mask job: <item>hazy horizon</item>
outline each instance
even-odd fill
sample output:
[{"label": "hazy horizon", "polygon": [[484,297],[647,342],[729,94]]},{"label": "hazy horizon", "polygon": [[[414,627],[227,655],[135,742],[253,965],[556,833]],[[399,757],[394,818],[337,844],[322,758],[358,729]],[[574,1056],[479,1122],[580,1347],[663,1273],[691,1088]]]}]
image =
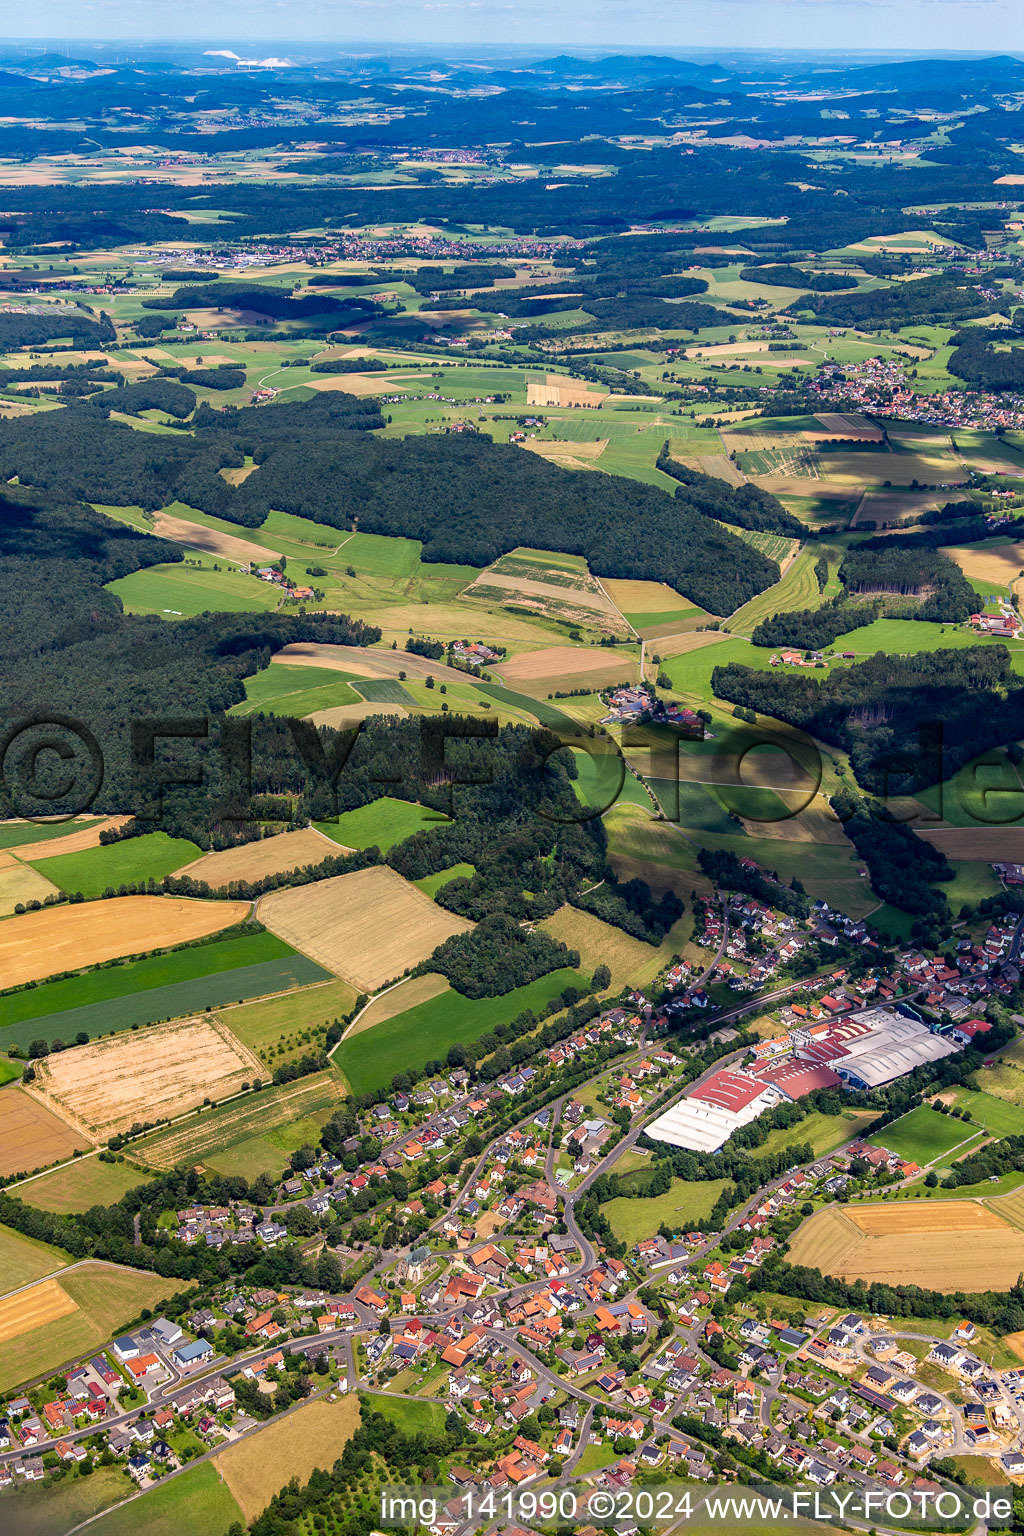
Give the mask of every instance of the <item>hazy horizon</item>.
[{"label": "hazy horizon", "polygon": [[[482,47],[554,51],[606,51],[677,52],[721,49],[735,52],[740,37],[743,50],[964,52],[971,53],[1011,52],[1024,47],[1024,9],[1009,0],[787,0],[783,5],[771,0],[641,0],[626,8],[610,0],[589,0],[585,6],[557,0],[319,0],[277,0],[257,8],[248,0],[225,0],[215,8],[194,0],[181,0],[171,15],[153,0],[49,0],[39,13],[25,7],[23,26],[10,14],[0,42],[67,45],[69,41],[185,48],[192,43],[301,49],[312,46],[346,49]],[[921,48],[922,32],[927,34],[930,47]]]}]

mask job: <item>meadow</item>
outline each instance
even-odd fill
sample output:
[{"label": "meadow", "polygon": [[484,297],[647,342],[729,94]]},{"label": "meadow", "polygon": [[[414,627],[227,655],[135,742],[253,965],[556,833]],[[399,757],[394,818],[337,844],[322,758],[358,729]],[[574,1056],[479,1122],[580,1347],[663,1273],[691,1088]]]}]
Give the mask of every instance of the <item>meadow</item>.
[{"label": "meadow", "polygon": [[0,1226],[0,1282],[4,1293],[14,1290],[57,1272],[72,1262],[71,1256],[59,1248],[28,1237],[10,1228]]},{"label": "meadow", "polygon": [[528,1008],[536,1010],[570,984],[586,990],[587,979],[573,970],[561,969],[498,997],[473,1000],[449,990],[356,1035],[344,1037],[332,1058],[345,1077],[353,1093],[360,1094],[386,1087],[394,1075],[411,1066],[421,1067],[430,1059],[443,1059],[450,1045],[474,1040]]},{"label": "meadow", "polygon": [[177,1476],[166,1478],[145,1494],[141,1501],[133,1501],[107,1513],[89,1527],[91,1536],[135,1536],[143,1528],[147,1536],[180,1536],[183,1531],[193,1532],[195,1536],[225,1536],[230,1526],[243,1523],[242,1512],[230,1490],[210,1461],[186,1469]]},{"label": "meadow", "polygon": [[298,988],[278,996],[233,1006],[221,1012],[221,1016],[237,1037],[265,1060],[274,1057],[276,1063],[307,1051],[334,1020],[347,1014],[355,1004],[356,992],[347,983],[330,977],[328,981]]},{"label": "meadow", "polygon": [[120,1468],[99,1466],[91,1476],[66,1478],[58,1482],[49,1479],[43,1484],[19,1483],[4,1493],[4,1516],[9,1536],[55,1536],[56,1532],[69,1531],[125,1498],[128,1489]]},{"label": "meadow", "polygon": [[[88,1263],[61,1276],[57,1282],[46,1280],[40,1283],[51,1289],[56,1285],[73,1307],[23,1332],[6,1336],[0,1355],[0,1391],[5,1391],[33,1376],[49,1374],[68,1361],[105,1343],[144,1308],[157,1309],[171,1294],[184,1288],[187,1283],[140,1271],[120,1270],[98,1263]],[[32,1291],[23,1293],[25,1308],[30,1302]]]},{"label": "meadow", "polygon": [[323,668],[276,664],[272,661],[270,666],[245,680],[246,699],[229,710],[232,715],[270,714],[303,717],[323,709],[358,703],[360,695],[350,687],[350,679],[356,675],[342,672],[326,672]]},{"label": "meadow", "polygon": [[200,856],[201,850],[189,840],[171,837],[163,831],[155,831],[139,837],[125,839],[79,852],[33,859],[33,867],[68,894],[79,893],[88,900],[102,896],[107,889],[116,889],[123,884],[160,880]]},{"label": "meadow", "polygon": [[[956,1091],[956,1105],[960,1108],[969,1110],[973,1124],[982,1126],[989,1135],[1000,1137],[1021,1135],[1024,1131],[1024,1119],[1020,1106],[1009,1103],[986,1092],[961,1088]],[[987,1070],[982,1078],[987,1081]]]},{"label": "meadow", "polygon": [[375,845],[385,854],[391,847],[418,832],[446,824],[448,819],[433,810],[415,803],[384,796],[354,810],[341,813],[336,820],[316,823],[317,830],[343,847],[361,850]]},{"label": "meadow", "polygon": [[[724,1179],[689,1183],[681,1179],[673,1179],[671,1188],[663,1195],[650,1198],[635,1198],[619,1196],[602,1206],[602,1213],[609,1221],[616,1237],[630,1248],[644,1238],[654,1236],[663,1225],[675,1231],[686,1231],[693,1222],[703,1219],[709,1214],[728,1181]],[[647,1174],[641,1173],[638,1177],[642,1184],[647,1182]]]},{"label": "meadow", "polygon": [[19,1186],[18,1197],[29,1205],[60,1214],[83,1212],[95,1205],[110,1205],[118,1202],[127,1191],[144,1182],[146,1175],[125,1162],[107,1163],[92,1155],[73,1161],[50,1173]]},{"label": "meadow", "polygon": [[978,1135],[978,1128],[938,1113],[926,1105],[920,1105],[883,1129],[873,1140],[906,1161],[915,1162],[922,1166],[931,1163],[944,1156],[965,1141]]},{"label": "meadow", "polygon": [[750,1155],[754,1160],[772,1155],[790,1145],[810,1143],[813,1157],[818,1158],[834,1150],[856,1137],[865,1124],[875,1117],[872,1110],[844,1111],[838,1115],[828,1115],[815,1111],[808,1114],[796,1126],[771,1131],[762,1146],[751,1149]]}]

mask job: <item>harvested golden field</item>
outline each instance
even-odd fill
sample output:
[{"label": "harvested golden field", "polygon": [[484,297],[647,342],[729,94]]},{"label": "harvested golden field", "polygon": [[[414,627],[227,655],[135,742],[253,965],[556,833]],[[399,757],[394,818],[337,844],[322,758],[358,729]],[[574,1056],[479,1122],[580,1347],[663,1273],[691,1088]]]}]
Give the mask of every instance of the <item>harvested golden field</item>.
[{"label": "harvested golden field", "polygon": [[311,642],[295,642],[274,654],[274,663],[341,669],[358,677],[375,678],[396,677],[403,670],[410,679],[432,675],[443,679],[464,681],[465,675],[443,663],[402,651],[380,650],[370,648]]},{"label": "harvested golden field", "polygon": [[58,888],[42,874],[9,853],[0,852],[0,917],[6,917],[13,914],[17,905],[26,904],[33,900],[43,901],[47,896],[58,893]]},{"label": "harvested golden field", "polygon": [[978,1255],[984,1254],[985,1286],[996,1290],[1011,1287],[1024,1266],[1024,1234],[975,1202],[942,1201],[931,1205],[906,1202],[841,1211],[831,1208],[818,1212],[801,1227],[791,1243],[789,1259],[792,1264],[806,1264],[846,1280],[916,1285],[945,1292],[977,1289],[979,1282]]},{"label": "harvested golden field", "polygon": [[319,863],[336,851],[338,846],[311,827],[283,833],[234,848],[205,854],[176,873],[205,881],[215,890],[236,881],[258,880],[267,875]]},{"label": "harvested golden field", "polygon": [[153,518],[153,534],[214,555],[219,555],[235,563],[246,564],[253,562],[268,564],[279,559],[279,552],[241,538],[210,528],[199,523],[158,512]]},{"label": "harvested golden field", "polygon": [[18,1086],[9,1086],[0,1093],[0,1177],[27,1172],[71,1157],[76,1149],[85,1149],[90,1144],[87,1138],[77,1133],[55,1114]]},{"label": "harvested golden field", "polygon": [[324,725],[336,729],[342,729],[376,715],[387,715],[400,718],[407,718],[410,712],[404,705],[393,703],[378,703],[364,700],[364,702],[335,706],[313,712],[308,718],[315,726]]},{"label": "harvested golden field", "polygon": [[621,611],[636,615],[646,613],[662,613],[693,608],[691,602],[665,583],[649,580],[608,578],[603,584],[611,599]]},{"label": "harvested golden field", "polygon": [[75,821],[67,822],[67,834],[58,837],[15,845],[14,851],[19,859],[30,861],[86,850],[100,845],[100,832],[124,825],[130,819],[127,815],[101,818],[79,818],[90,824],[77,826]]},{"label": "harvested golden field", "polygon": [[353,1393],[333,1403],[323,1399],[304,1406],[268,1427],[246,1437],[214,1457],[214,1463],[239,1505],[245,1520],[250,1521],[262,1512],[271,1499],[290,1478],[297,1476],[301,1484],[305,1483],[315,1468],[330,1469],[359,1424],[360,1408],[358,1397]]},{"label": "harvested golden field", "polygon": [[0,1301],[0,1344],[38,1327],[43,1326],[78,1309],[77,1305],[56,1279],[47,1279],[30,1288]]},{"label": "harvested golden field", "polygon": [[261,1060],[238,1040],[224,1024],[212,1017],[200,1017],[154,1026],[138,1033],[122,1032],[63,1053],[53,1054],[38,1064],[35,1091],[41,1093],[72,1123],[97,1140],[105,1140],[137,1122],[152,1122],[185,1114],[208,1098],[223,1099],[241,1091],[243,1083],[266,1075]]},{"label": "harvested golden field", "polygon": [[410,979],[373,1000],[366,1008],[357,1021],[346,1033],[346,1038],[351,1038],[449,990],[447,979],[437,973],[428,973]]},{"label": "harvested golden field", "polygon": [[972,1230],[993,1231],[1005,1228],[1006,1224],[1001,1217],[977,1202],[952,1200],[940,1202],[895,1202],[891,1204],[862,1205],[849,1210],[850,1219],[866,1234],[873,1237],[900,1234],[948,1233]]},{"label": "harvested golden field", "polygon": [[1020,1331],[1015,1333],[1004,1335],[1002,1341],[1019,1359],[1024,1360],[1024,1331]]},{"label": "harvested golden field", "polygon": [[566,904],[537,926],[581,955],[581,969],[589,974],[597,964],[605,964],[610,968],[613,988],[618,988],[633,978],[634,972],[655,956],[657,949],[588,913]]},{"label": "harvested golden field", "polygon": [[1000,861],[1024,861],[1024,826],[975,826],[963,828],[942,828],[930,829],[923,822],[915,830],[953,861],[961,860],[993,862]]},{"label": "harvested golden field", "polygon": [[425,958],[448,937],[471,928],[473,924],[446,911],[387,866],[369,868],[307,886],[273,892],[261,900],[258,915],[267,928],[364,992],[373,992]]},{"label": "harvested golden field", "polygon": [[203,937],[242,921],[249,914],[249,902],[209,902],[178,897],[139,895],[60,906],[15,916],[0,924],[0,971],[7,987],[45,978],[59,972],[74,971],[105,960],[138,954]]},{"label": "harvested golden field", "polygon": [[969,580],[973,578],[1009,587],[1024,568],[1024,542],[1007,542],[998,545],[961,547],[946,546],[942,551],[956,562]]},{"label": "harvested golden field", "polygon": [[[320,392],[340,391],[359,397],[378,396],[385,387],[389,393],[405,392],[410,386],[399,381],[394,374],[390,372],[385,383],[380,373],[366,374],[346,373],[342,375],[325,376],[307,380],[309,387]],[[429,375],[404,375],[400,378],[425,378]]]},{"label": "harvested golden field", "polygon": [[491,669],[511,687],[527,681],[558,680],[579,677],[581,685],[589,683],[596,689],[635,672],[636,662],[633,656],[610,657],[607,648],[564,645],[556,645],[521,654]]},{"label": "harvested golden field", "polygon": [[589,389],[584,381],[558,375],[548,374],[543,382],[531,377],[527,381],[527,404],[531,406],[556,407],[596,407],[609,397],[607,391]]},{"label": "harvested golden field", "polygon": [[726,632],[704,630],[676,634],[658,639],[656,648],[659,655],[669,657],[686,653],[728,640],[732,637]]}]

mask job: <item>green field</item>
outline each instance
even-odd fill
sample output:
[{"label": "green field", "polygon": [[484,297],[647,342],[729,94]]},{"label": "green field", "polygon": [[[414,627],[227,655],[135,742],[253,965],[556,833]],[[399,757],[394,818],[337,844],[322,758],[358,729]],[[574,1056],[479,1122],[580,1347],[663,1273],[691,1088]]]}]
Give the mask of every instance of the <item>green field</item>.
[{"label": "green field", "polygon": [[920,1105],[881,1131],[871,1141],[883,1146],[904,1160],[915,1162],[922,1166],[941,1158],[965,1141],[979,1134],[977,1128],[938,1113],[926,1105]]},{"label": "green field", "polygon": [[821,606],[822,597],[814,571],[816,556],[812,551],[804,549],[795,559],[777,584],[756,596],[730,616],[727,626],[732,633],[749,635],[759,623],[779,613]]},{"label": "green field", "polygon": [[820,1157],[856,1137],[860,1129],[876,1115],[869,1111],[847,1111],[838,1115],[827,1115],[816,1111],[809,1114],[795,1126],[771,1131],[761,1147],[751,1149],[750,1156],[755,1159],[771,1155],[788,1146],[810,1143],[814,1158]]},{"label": "green field", "polygon": [[1004,1137],[1024,1134],[1024,1113],[1019,1106],[1009,1103],[986,1092],[960,1088],[956,1092],[956,1106],[962,1109],[966,1108],[970,1111],[973,1124],[982,1126],[991,1136]]},{"label": "green field", "polygon": [[344,847],[359,849],[378,846],[383,854],[415,833],[447,824],[448,818],[418,804],[385,796],[351,811],[341,813],[336,821],[314,823],[318,830]]},{"label": "green field", "polygon": [[97,824],[101,818],[87,818],[49,822],[5,821],[0,823],[0,850],[16,848],[21,845],[57,838],[86,829]]},{"label": "green field", "polygon": [[245,681],[246,701],[233,706],[229,713],[237,716],[261,713],[303,717],[321,710],[359,702],[359,696],[350,685],[351,674],[313,666],[296,666],[272,662],[270,666]]},{"label": "green field", "polygon": [[326,983],[303,987],[285,994],[230,1008],[220,1016],[240,1040],[265,1059],[271,1054],[280,1059],[279,1044],[294,1041],[294,1049],[286,1050],[285,1055],[300,1054],[309,1049],[321,1030],[334,1020],[350,1011],[356,999],[355,990],[343,981],[333,979]]},{"label": "green field", "polygon": [[416,701],[400,680],[393,678],[376,678],[374,679],[360,679],[353,685],[358,695],[368,702],[399,705],[405,707],[413,707]]},{"label": "green field", "polygon": [[201,856],[202,850],[188,840],[170,837],[166,832],[157,831],[138,837],[122,839],[110,844],[77,852],[32,860],[32,866],[68,894],[79,893],[87,899],[99,898],[108,889],[151,879],[158,881]]},{"label": "green field", "polygon": [[444,1428],[445,1409],[442,1403],[426,1398],[412,1399],[374,1393],[371,1400],[371,1408],[395,1423],[404,1434],[411,1435],[418,1433],[439,1434]]},{"label": "green field", "polygon": [[0,1226],[0,1293],[6,1293],[51,1274],[72,1262],[71,1256],[58,1248],[26,1236],[10,1228]]},{"label": "green field", "polygon": [[460,862],[443,870],[412,882],[420,889],[433,898],[441,887],[450,881],[459,878],[470,878],[475,872],[475,865],[468,863]]},{"label": "green field", "polygon": [[19,1187],[17,1196],[27,1204],[61,1214],[83,1212],[95,1205],[110,1205],[118,1202],[127,1191],[145,1181],[146,1176],[128,1164],[101,1162],[97,1157],[84,1157]]},{"label": "green field", "polygon": [[290,1153],[311,1142],[316,1145],[323,1122],[339,1108],[344,1092],[337,1072],[324,1071],[289,1084],[252,1093],[150,1135],[135,1145],[138,1157],[157,1168],[201,1161],[226,1175],[241,1174],[250,1179],[263,1172],[279,1176]]},{"label": "green field", "polygon": [[3,1516],[7,1536],[59,1536],[127,1497],[131,1489],[119,1467],[98,1467],[90,1477],[72,1476],[55,1483],[48,1479],[43,1485],[18,1482],[3,1494]]},{"label": "green field", "polygon": [[21,1064],[13,1062],[4,1057],[0,1057],[0,1087],[15,1081],[20,1078],[23,1069]]},{"label": "green field", "polygon": [[[476,690],[500,703],[513,706],[533,715],[541,724],[560,732],[567,732],[574,735],[578,733],[578,728],[571,716],[549,703],[512,690],[497,684],[479,683]],[[624,663],[624,676],[629,675],[634,659],[634,652],[630,650]]]},{"label": "green field", "polygon": [[[723,1179],[689,1183],[681,1179],[673,1179],[672,1187],[663,1195],[650,1198],[617,1197],[602,1207],[603,1214],[607,1217],[617,1238],[630,1247],[642,1239],[655,1235],[662,1225],[677,1231],[686,1231],[693,1222],[708,1216],[729,1180]],[[648,1183],[649,1176],[644,1170],[635,1176],[640,1188]],[[635,1177],[629,1174],[627,1180]]]},{"label": "green field", "polygon": [[183,1286],[182,1280],[165,1279],[147,1272],[115,1269],[96,1263],[60,1275],[59,1284],[76,1303],[78,1309],[6,1341],[0,1356],[0,1392],[39,1375],[48,1375],[67,1362],[105,1343],[146,1307],[154,1309]]},{"label": "green field", "polygon": [[586,990],[587,980],[573,970],[561,969],[501,996],[472,1000],[450,990],[348,1039],[343,1039],[333,1057],[355,1094],[363,1094],[387,1086],[395,1074],[411,1066],[421,1067],[430,1059],[443,1058],[451,1044],[471,1041],[528,1008],[537,1009],[570,984]]},{"label": "green field", "polygon": [[219,1005],[325,980],[328,973],[273,935],[263,932],[225,939],[134,961],[116,963],[87,973],[22,990],[1,999],[5,1024],[0,1030],[0,1047],[18,1045],[25,1049],[37,1036],[70,1040],[83,1029],[90,1037]]},{"label": "green field", "polygon": [[223,564],[215,571],[211,557],[190,554],[190,560],[199,564],[168,564],[149,567],[109,583],[107,589],[117,596],[128,613],[155,614],[165,618],[193,617],[205,612],[274,611],[281,602],[280,589],[250,576],[244,576],[235,567]]},{"label": "green field", "polygon": [[148,1536],[178,1536],[187,1531],[192,1536],[224,1536],[231,1524],[242,1524],[242,1513],[236,1501],[212,1464],[207,1462],[186,1469],[179,1475],[162,1481],[140,1498],[106,1514],[88,1528],[92,1536]]}]

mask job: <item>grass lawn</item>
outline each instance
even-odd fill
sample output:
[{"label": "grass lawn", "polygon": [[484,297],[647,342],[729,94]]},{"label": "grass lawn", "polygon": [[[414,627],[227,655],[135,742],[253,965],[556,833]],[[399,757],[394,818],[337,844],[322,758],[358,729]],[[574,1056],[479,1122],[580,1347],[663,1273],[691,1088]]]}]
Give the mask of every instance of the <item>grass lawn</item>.
[{"label": "grass lawn", "polygon": [[3,1294],[51,1274],[72,1262],[71,1256],[58,1248],[28,1237],[10,1228],[0,1226],[0,1284]]},{"label": "grass lawn", "polygon": [[978,1135],[977,1128],[936,1112],[926,1105],[920,1105],[888,1126],[872,1140],[877,1144],[882,1145],[905,1161],[913,1161],[923,1166],[944,1156],[968,1139]]},{"label": "grass lawn", "polygon": [[147,1536],[179,1536],[186,1531],[192,1536],[224,1536],[231,1524],[242,1523],[242,1511],[213,1464],[208,1462],[187,1469],[177,1476],[163,1480],[141,1498],[123,1506],[104,1516],[90,1527],[91,1536],[137,1536],[141,1531]]},{"label": "grass lawn", "polygon": [[[729,1181],[725,1179],[690,1183],[680,1179],[673,1179],[672,1187],[664,1195],[648,1198],[617,1197],[602,1207],[617,1238],[630,1247],[644,1238],[651,1237],[664,1225],[675,1230],[687,1230],[692,1222],[708,1215]],[[634,1176],[641,1187],[648,1182],[649,1174],[642,1171]]]},{"label": "grass lawn", "polygon": [[164,618],[193,617],[205,612],[235,612],[268,611],[277,608],[281,600],[280,588],[241,574],[235,567],[223,565],[219,571],[213,569],[213,559],[190,552],[189,563],[159,565],[138,571],[109,583],[107,589],[119,597],[127,613],[156,614]]},{"label": "grass lawn", "polygon": [[78,852],[33,860],[31,865],[69,895],[78,892],[88,899],[100,897],[108,887],[116,889],[119,885],[152,879],[159,880],[200,856],[202,851],[192,842],[159,831]]},{"label": "grass lawn", "polygon": [[4,1057],[0,1057],[0,1087],[20,1078],[23,1070],[23,1064],[13,1062]]},{"label": "grass lawn", "polygon": [[772,1155],[787,1146],[811,1143],[814,1158],[822,1156],[854,1138],[862,1127],[876,1116],[872,1110],[859,1111],[848,1111],[838,1115],[828,1115],[813,1111],[792,1128],[772,1130],[762,1146],[751,1149],[750,1156],[755,1159]]},{"label": "grass lawn", "polygon": [[59,1169],[20,1187],[17,1194],[26,1204],[61,1214],[84,1212],[95,1205],[110,1205],[116,1203],[130,1189],[146,1181],[146,1175],[127,1164],[101,1162],[95,1156],[74,1161]]},{"label": "grass lawn", "polygon": [[169,1296],[187,1287],[188,1283],[139,1271],[122,1271],[93,1263],[60,1277],[59,1285],[75,1303],[77,1309],[6,1341],[0,1359],[0,1392],[40,1375],[47,1375],[74,1358],[105,1343],[147,1307],[155,1311]]},{"label": "grass lawn", "polygon": [[436,812],[418,804],[385,796],[364,806],[340,814],[336,821],[315,823],[317,829],[336,842],[348,848],[364,849],[376,845],[384,854],[394,845],[420,831],[447,824],[447,819]]},{"label": "grass lawn", "polygon": [[578,1475],[583,1475],[603,1469],[619,1459],[618,1454],[613,1448],[611,1441],[606,1441],[599,1445],[588,1445],[584,1451],[575,1469]]},{"label": "grass lawn", "polygon": [[61,837],[94,826],[100,818],[87,818],[79,820],[36,823],[18,820],[0,822],[0,850],[10,849],[23,845]]},{"label": "grass lawn", "polygon": [[501,996],[473,1000],[449,990],[351,1038],[342,1040],[333,1058],[355,1094],[374,1091],[389,1084],[393,1076],[411,1065],[422,1066],[429,1060],[443,1058],[451,1044],[471,1041],[528,1008],[538,1009],[570,984],[586,990],[586,979],[573,970],[561,969]]},{"label": "grass lawn", "polygon": [[381,1394],[374,1394],[371,1401],[372,1410],[382,1414],[398,1426],[401,1431],[407,1435],[419,1433],[432,1434],[440,1433],[443,1429],[446,1410],[443,1404],[428,1398],[407,1399]]},{"label": "grass lawn", "polygon": [[956,1094],[957,1107],[970,1109],[972,1121],[984,1127],[989,1134],[1001,1137],[1023,1134],[1024,1130],[1024,1116],[1020,1107],[984,1092],[958,1088]]},{"label": "grass lawn", "polygon": [[470,878],[475,872],[475,865],[465,862],[460,862],[434,874],[413,882],[418,888],[433,898],[441,887],[450,881],[459,878]]},{"label": "grass lawn", "polygon": [[82,1029],[91,1037],[217,1005],[286,990],[325,979],[329,973],[268,932],[238,936],[129,962],[116,963],[88,973],[17,992],[2,999],[4,1026],[0,1030],[0,1049],[15,1044],[26,1047],[41,1033],[47,1038],[71,1039]]},{"label": "grass lawn", "polygon": [[131,1489],[119,1467],[98,1467],[92,1475],[84,1477],[73,1474],[56,1483],[49,1481],[42,1485],[19,1482],[3,1494],[4,1528],[13,1536],[54,1536],[70,1530],[128,1496]]},{"label": "grass lawn", "polygon": [[302,717],[327,708],[359,703],[359,696],[350,685],[351,674],[315,667],[296,666],[272,662],[270,666],[245,681],[246,699],[228,711],[235,716],[261,713]]}]

